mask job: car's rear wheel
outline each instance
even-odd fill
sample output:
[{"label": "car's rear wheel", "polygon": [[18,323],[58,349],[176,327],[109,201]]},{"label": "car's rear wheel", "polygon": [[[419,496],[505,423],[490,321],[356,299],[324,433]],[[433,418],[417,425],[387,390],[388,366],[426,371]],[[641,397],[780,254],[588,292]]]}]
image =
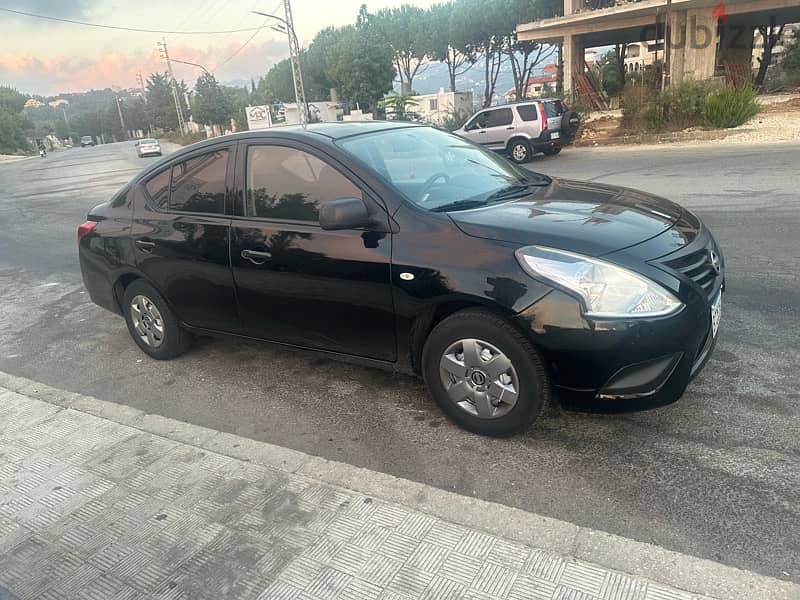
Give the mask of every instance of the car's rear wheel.
[{"label": "car's rear wheel", "polygon": [[130,335],[141,349],[151,357],[160,360],[175,358],[188,350],[192,342],[192,335],[181,328],[178,320],[164,299],[151,285],[141,280],[135,280],[125,290],[123,301],[123,310]]},{"label": "car's rear wheel", "polygon": [[549,147],[551,148],[547,148],[543,149],[543,153],[548,156],[553,156],[557,155],[561,152],[562,148],[560,147]]},{"label": "car's rear wheel", "polygon": [[478,309],[468,309],[454,314],[437,325],[427,339],[422,355],[422,368],[424,379],[435,401],[451,419],[466,429],[479,434],[493,436],[507,436],[525,429],[544,411],[550,399],[550,387],[544,363],[535,347],[511,324],[493,313]]},{"label": "car's rear wheel", "polygon": [[530,161],[532,157],[532,152],[531,147],[527,140],[522,139],[513,140],[509,145],[509,154],[513,162],[520,164],[526,163]]}]

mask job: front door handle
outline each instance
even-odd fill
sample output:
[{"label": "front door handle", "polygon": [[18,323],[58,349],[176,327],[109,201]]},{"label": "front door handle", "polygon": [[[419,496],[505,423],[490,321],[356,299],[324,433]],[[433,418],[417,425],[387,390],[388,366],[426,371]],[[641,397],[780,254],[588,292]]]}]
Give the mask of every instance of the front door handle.
[{"label": "front door handle", "polygon": [[155,246],[155,242],[147,239],[138,239],[134,241],[136,245],[142,252],[151,253]]},{"label": "front door handle", "polygon": [[241,257],[246,260],[248,260],[254,264],[259,265],[263,264],[272,257],[271,253],[267,252],[246,249],[241,251]]}]

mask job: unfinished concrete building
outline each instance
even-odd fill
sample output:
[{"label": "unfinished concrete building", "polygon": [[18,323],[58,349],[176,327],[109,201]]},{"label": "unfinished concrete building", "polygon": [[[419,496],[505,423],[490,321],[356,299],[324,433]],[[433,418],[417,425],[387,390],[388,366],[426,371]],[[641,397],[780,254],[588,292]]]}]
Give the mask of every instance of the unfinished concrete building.
[{"label": "unfinished concrete building", "polygon": [[584,52],[586,48],[664,40],[668,13],[671,32],[669,36],[670,41],[669,70],[672,82],[687,78],[702,80],[724,74],[726,65],[744,65],[752,62],[755,27],[800,22],[800,0],[671,0],[594,0],[564,0],[562,16],[518,25],[517,32],[520,40],[563,44],[563,82],[565,90],[572,90],[576,76],[584,73]]}]

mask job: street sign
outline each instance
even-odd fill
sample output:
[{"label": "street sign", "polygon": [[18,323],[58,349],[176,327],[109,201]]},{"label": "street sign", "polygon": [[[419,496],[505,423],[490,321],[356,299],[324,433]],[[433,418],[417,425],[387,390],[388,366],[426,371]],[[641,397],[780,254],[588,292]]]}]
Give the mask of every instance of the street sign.
[{"label": "street sign", "polygon": [[268,106],[247,106],[246,110],[248,125],[249,130],[269,129],[272,125],[271,114]]}]

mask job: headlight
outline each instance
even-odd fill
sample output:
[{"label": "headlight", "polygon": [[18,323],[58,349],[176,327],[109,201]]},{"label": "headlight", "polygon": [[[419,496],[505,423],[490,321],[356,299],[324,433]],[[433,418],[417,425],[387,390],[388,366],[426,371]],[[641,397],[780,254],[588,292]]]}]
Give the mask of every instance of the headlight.
[{"label": "headlight", "polygon": [[535,278],[544,279],[577,295],[583,303],[586,316],[608,318],[651,317],[669,315],[681,309],[684,305],[668,291],[656,283],[636,273],[605,261],[556,249],[536,246],[529,246],[517,250],[515,254],[522,268]]}]

